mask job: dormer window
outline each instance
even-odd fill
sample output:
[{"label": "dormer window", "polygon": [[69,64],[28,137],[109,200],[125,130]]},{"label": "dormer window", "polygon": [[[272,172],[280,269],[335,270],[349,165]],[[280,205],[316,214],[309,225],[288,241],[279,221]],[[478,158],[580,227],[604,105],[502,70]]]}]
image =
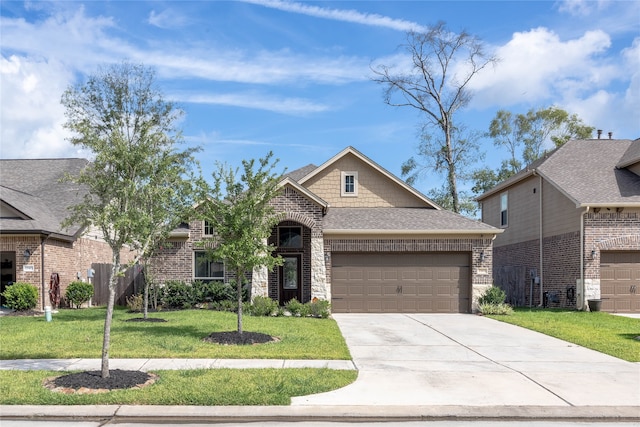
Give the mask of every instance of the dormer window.
[{"label": "dormer window", "polygon": [[354,172],[343,171],[341,174],[341,197],[356,197],[358,194],[358,173]]}]

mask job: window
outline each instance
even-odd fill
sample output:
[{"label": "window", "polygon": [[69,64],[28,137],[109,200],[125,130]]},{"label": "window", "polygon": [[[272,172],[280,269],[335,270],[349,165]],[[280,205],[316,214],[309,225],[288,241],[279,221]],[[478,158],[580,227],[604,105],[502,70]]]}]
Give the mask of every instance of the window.
[{"label": "window", "polygon": [[279,227],[278,232],[278,246],[282,248],[303,248],[302,239],[302,231],[301,227]]},{"label": "window", "polygon": [[358,190],[358,176],[357,172],[341,172],[341,197],[353,197],[357,196]]},{"label": "window", "polygon": [[204,228],[203,226],[204,233],[202,233],[206,236],[213,236],[214,234],[214,230],[213,226],[209,221],[205,220],[204,223]]},{"label": "window", "polygon": [[500,217],[500,225],[505,228],[508,224],[508,192],[507,194],[506,192],[501,194],[500,199],[501,216]]},{"label": "window", "polygon": [[205,251],[194,251],[194,279],[204,282],[219,281],[224,281],[224,263],[220,261],[212,261],[208,259]]}]

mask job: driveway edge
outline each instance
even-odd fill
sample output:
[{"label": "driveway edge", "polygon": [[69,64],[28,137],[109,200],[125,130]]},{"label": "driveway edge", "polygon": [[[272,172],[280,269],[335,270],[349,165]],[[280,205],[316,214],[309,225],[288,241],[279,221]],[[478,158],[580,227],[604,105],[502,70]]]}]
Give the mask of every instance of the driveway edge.
[{"label": "driveway edge", "polygon": [[627,422],[640,421],[640,407],[634,406],[611,407],[605,406],[453,406],[218,406],[157,406],[153,405],[137,406],[133,405],[41,406],[27,406],[1,405],[0,410],[0,420],[109,420],[113,422],[141,423],[145,422],[170,423],[200,423],[208,421],[226,422],[279,421],[341,421],[356,422],[389,421],[466,420],[484,420],[609,421]]}]

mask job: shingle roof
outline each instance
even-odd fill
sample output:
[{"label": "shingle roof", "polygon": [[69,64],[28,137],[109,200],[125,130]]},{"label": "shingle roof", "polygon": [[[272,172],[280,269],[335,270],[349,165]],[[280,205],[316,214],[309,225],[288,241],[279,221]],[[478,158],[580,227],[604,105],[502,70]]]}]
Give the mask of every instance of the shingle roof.
[{"label": "shingle roof", "polygon": [[589,139],[591,140],[572,140],[532,164],[522,171],[501,183],[478,198],[482,200],[490,195],[502,190],[537,172],[579,206],[640,206],[640,176],[620,166],[633,164],[640,159],[640,140]]},{"label": "shingle roof", "polygon": [[12,219],[0,218],[0,229],[3,233],[30,232],[42,232],[51,233],[70,238],[79,230],[78,226],[67,230],[62,229],[61,224],[68,215],[68,207],[78,203],[84,194],[75,183],[60,182],[65,173],[76,174],[89,163],[84,159],[23,159],[21,160],[0,160],[0,200],[27,216],[30,219]]},{"label": "shingle roof", "polygon": [[289,177],[294,180],[298,181],[305,176],[314,170],[317,169],[317,166],[313,164],[310,164],[285,174],[285,177]]},{"label": "shingle roof", "polygon": [[628,170],[615,167],[632,145],[633,141],[629,140],[597,140],[576,140],[568,142],[547,158],[537,169],[544,177],[560,189],[578,205],[640,205],[640,177]]},{"label": "shingle roof", "polygon": [[440,234],[447,233],[467,233],[476,234],[481,233],[494,234],[502,231],[487,224],[464,217],[451,211],[423,208],[331,208],[323,219],[323,228],[326,233],[377,233],[407,232]]}]

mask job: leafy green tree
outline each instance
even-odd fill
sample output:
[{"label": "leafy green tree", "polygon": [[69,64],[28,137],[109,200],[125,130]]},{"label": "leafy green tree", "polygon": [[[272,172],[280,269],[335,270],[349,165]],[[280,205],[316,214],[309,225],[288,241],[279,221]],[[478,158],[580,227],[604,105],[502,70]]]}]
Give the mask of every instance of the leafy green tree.
[{"label": "leafy green tree", "polygon": [[238,306],[237,315],[237,332],[243,334],[242,313],[242,289],[246,278],[245,273],[260,267],[266,267],[270,270],[283,263],[281,258],[272,256],[275,246],[268,244],[268,239],[281,217],[270,203],[279,192],[278,184],[282,175],[273,173],[278,161],[270,162],[273,155],[270,151],[264,158],[259,159],[257,167],[254,160],[242,160],[242,174],[238,177],[239,170],[218,163],[217,170],[213,172],[213,186],[203,183],[203,202],[198,209],[199,214],[212,226],[215,234],[215,244],[213,248],[206,246],[209,260],[223,260],[227,269],[235,272],[237,289]]},{"label": "leafy green tree", "polygon": [[176,127],[183,114],[173,103],[166,101],[155,85],[155,73],[142,65],[123,63],[101,68],[83,83],[69,87],[62,96],[62,103],[66,110],[66,128],[73,132],[70,143],[91,151],[94,159],[81,173],[68,179],[83,186],[88,192],[82,201],[73,207],[65,223],[97,227],[112,250],[112,269],[109,284],[109,294],[104,329],[101,374],[103,378],[109,377],[109,354],[111,327],[115,297],[115,289],[118,278],[128,266],[121,263],[121,250],[131,248],[138,254],[134,262],[149,252],[155,241],[172,229],[184,206],[192,206],[193,195],[190,174],[195,161],[193,155],[196,149],[178,150],[177,145],[182,142],[182,134]]},{"label": "leafy green tree", "polygon": [[472,190],[474,194],[482,194],[521,170],[526,166],[543,157],[549,151],[543,148],[547,142],[552,142],[555,148],[559,147],[571,139],[586,139],[591,138],[594,128],[585,124],[576,114],[570,114],[564,110],[557,107],[549,107],[536,110],[532,109],[523,114],[515,114],[506,110],[499,110],[491,122],[487,136],[492,138],[496,147],[505,147],[509,153],[509,158],[503,161],[499,167],[494,169],[487,167],[476,170],[472,173],[472,179],[474,183]]},{"label": "leafy green tree", "polygon": [[[475,37],[463,31],[457,34],[451,31],[441,22],[424,33],[411,31],[407,35],[407,42],[402,46],[411,57],[411,69],[407,71],[397,71],[386,65],[381,65],[372,70],[376,76],[372,79],[385,87],[384,100],[387,105],[399,107],[410,107],[418,110],[423,118],[423,125],[419,152],[427,162],[433,159],[432,168],[444,168],[447,181],[447,190],[452,201],[453,212],[461,212],[458,191],[458,180],[461,167],[460,155],[468,155],[471,140],[463,138],[455,138],[455,130],[463,128],[455,123],[455,114],[468,105],[472,97],[468,86],[472,78],[487,66],[496,63],[497,59],[486,54],[482,43]],[[430,135],[429,130],[435,130],[436,134]],[[439,153],[432,159],[431,153]]]}]

